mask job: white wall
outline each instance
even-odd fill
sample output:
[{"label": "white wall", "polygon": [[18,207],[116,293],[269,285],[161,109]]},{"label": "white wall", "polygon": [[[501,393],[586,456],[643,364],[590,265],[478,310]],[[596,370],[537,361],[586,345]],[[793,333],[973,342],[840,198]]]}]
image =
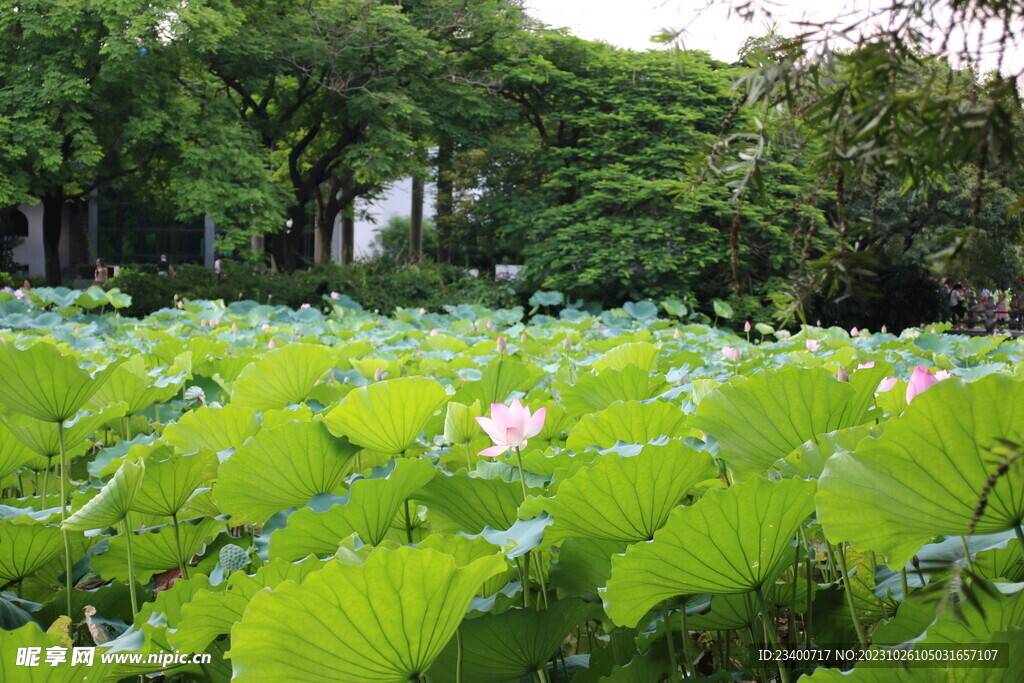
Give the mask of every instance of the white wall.
[{"label": "white wall", "polygon": [[[21,204],[18,208],[28,218],[29,233],[19,246],[13,250],[13,260],[18,263],[27,264],[29,268],[29,274],[33,276],[43,276],[45,272],[45,260],[43,246],[43,208],[41,204],[33,205]],[[68,230],[69,216],[67,206],[63,211],[62,230],[59,251],[62,266],[67,267],[69,259],[69,245]]]},{"label": "white wall", "polygon": [[[368,258],[374,255],[374,244],[377,229],[385,227],[391,217],[397,216],[406,217],[411,216],[412,188],[411,178],[406,178],[390,186],[377,201],[368,202],[357,201],[354,237],[354,254],[356,259]],[[433,185],[427,184],[424,193],[424,219],[435,216],[435,191]],[[341,263],[340,217],[336,223],[332,241],[332,260]],[[372,217],[372,221],[362,217],[367,214]]]}]

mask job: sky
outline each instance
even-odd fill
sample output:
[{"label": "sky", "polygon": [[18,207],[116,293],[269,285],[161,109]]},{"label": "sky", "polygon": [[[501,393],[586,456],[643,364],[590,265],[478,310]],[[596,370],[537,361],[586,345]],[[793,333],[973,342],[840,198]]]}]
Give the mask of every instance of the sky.
[{"label": "sky", "polygon": [[[681,48],[705,50],[718,60],[732,62],[748,36],[767,34],[764,15],[747,22],[729,11],[731,6],[740,4],[743,0],[611,0],[523,0],[530,15],[551,26],[568,28],[572,34],[588,39],[604,41],[617,46],[637,50],[659,48],[649,38],[665,29],[686,29],[681,38]],[[872,7],[886,7],[892,0],[754,0],[761,7],[771,12],[782,34],[791,36],[800,32],[801,28],[793,23],[801,20],[828,21],[842,17],[853,18]],[[1019,39],[1004,63],[1009,67],[1017,70],[1024,66],[1024,54]],[[986,64],[983,59],[982,68],[994,68],[994,64]]]}]

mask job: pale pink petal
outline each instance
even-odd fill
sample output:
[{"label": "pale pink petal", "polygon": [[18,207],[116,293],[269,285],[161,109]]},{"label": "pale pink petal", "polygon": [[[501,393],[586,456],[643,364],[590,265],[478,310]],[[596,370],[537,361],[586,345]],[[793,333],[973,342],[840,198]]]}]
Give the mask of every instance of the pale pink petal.
[{"label": "pale pink petal", "polygon": [[889,391],[895,387],[898,381],[896,377],[891,377],[882,379],[877,388],[875,393],[883,393]]},{"label": "pale pink petal", "polygon": [[874,361],[869,361],[869,362],[858,364],[857,370],[865,369],[869,369],[874,367]]},{"label": "pale pink petal", "polygon": [[947,379],[953,376],[949,371],[945,370],[941,370],[935,373],[936,379],[940,381]]},{"label": "pale pink petal", "polygon": [[916,366],[914,369],[906,390],[906,401],[908,404],[919,394],[923,392],[939,381],[933,373],[923,366]]},{"label": "pale pink petal", "polygon": [[546,407],[543,407],[531,416],[524,435],[528,438],[535,436],[543,430],[546,416]]},{"label": "pale pink petal", "polygon": [[499,428],[492,419],[484,417],[476,417],[475,419],[484,430],[492,441],[497,444],[504,444],[504,430]]},{"label": "pale pink petal", "polygon": [[515,427],[508,427],[506,431],[504,439],[508,447],[514,448],[519,447],[526,441],[521,430]]},{"label": "pale pink petal", "polygon": [[493,446],[479,452],[478,456],[479,455],[485,457],[497,457],[503,454],[508,450],[508,446]]},{"label": "pale pink petal", "polygon": [[509,407],[499,403],[491,403],[491,417],[498,429],[502,431],[508,427],[515,425],[514,417]]}]

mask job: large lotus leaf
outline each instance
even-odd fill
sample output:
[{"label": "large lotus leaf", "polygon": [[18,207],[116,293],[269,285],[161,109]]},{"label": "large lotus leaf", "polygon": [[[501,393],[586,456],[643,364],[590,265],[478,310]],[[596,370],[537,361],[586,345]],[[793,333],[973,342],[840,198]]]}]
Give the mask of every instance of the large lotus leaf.
[{"label": "large lotus leaf", "polygon": [[197,489],[216,476],[218,468],[218,459],[212,451],[201,451],[196,454],[187,456],[174,453],[164,460],[151,459],[146,461],[146,470],[141,489],[132,506],[132,511],[161,516],[175,516]]},{"label": "large lotus leaf", "polygon": [[142,485],[142,481],[145,471],[144,462],[136,463],[125,461],[110,480],[92,499],[62,522],[62,527],[69,530],[84,531],[92,529],[102,529],[116,525],[126,517]]},{"label": "large lotus leaf", "polygon": [[217,452],[242,445],[247,439],[258,431],[260,427],[253,409],[233,405],[228,405],[218,408],[205,406],[185,414],[175,423],[169,425],[164,429],[163,438],[181,452],[188,453],[195,452],[205,448]]},{"label": "large lotus leaf", "polygon": [[90,405],[98,408],[119,403],[126,404],[126,415],[135,415],[154,403],[160,403],[168,400],[177,394],[186,378],[185,373],[169,376],[160,374],[152,375],[143,356],[137,355],[130,358],[118,366],[108,379],[94,394],[90,400]]},{"label": "large lotus leaf", "polygon": [[665,525],[654,536],[653,541],[631,545],[624,555],[613,558],[611,579],[603,596],[606,612],[618,625],[635,626],[649,609],[663,599],[684,594],[741,593],[756,590],[773,580],[798,528],[813,510],[815,483],[797,479],[773,482],[757,477],[723,490],[712,490],[693,506],[676,508]]},{"label": "large lotus leaf", "polygon": [[[853,454],[841,453],[829,458],[819,484],[818,515],[827,535],[832,542],[847,541],[863,551],[872,550],[887,556],[889,566],[903,566],[923,544],[938,535],[967,535],[987,482],[1000,464],[989,449],[1001,439],[1019,439],[1024,417],[1024,384],[1003,375],[990,375],[969,384],[955,378],[940,382],[915,398],[902,417],[891,419],[880,437],[862,441]],[[973,530],[982,535],[1012,529],[1024,515],[1024,487],[1013,469],[995,483],[987,497],[987,503]]]},{"label": "large lotus leaf", "polygon": [[[502,555],[502,549],[482,536],[469,537],[464,535],[444,536],[437,534],[432,534],[418,543],[416,548],[428,548],[453,556],[459,566],[465,566],[477,559],[491,555]],[[506,572],[497,574],[488,579],[478,591],[478,595],[482,597],[488,597],[495,594],[507,584],[516,574],[516,570],[509,566]]]},{"label": "large lotus leaf", "polygon": [[688,491],[698,482],[716,477],[718,472],[709,453],[694,450],[676,439],[663,446],[648,445],[638,455],[626,457],[613,453],[605,454],[561,483],[554,497],[543,501],[543,507],[555,520],[548,538],[573,537],[626,541],[650,540]]},{"label": "large lotus leaf", "polygon": [[292,561],[313,554],[334,553],[342,539],[356,532],[364,542],[370,545],[380,544],[399,510],[412,494],[434,478],[435,469],[429,461],[421,459],[399,459],[392,469],[379,468],[378,476],[358,479],[353,483],[344,504],[336,504],[324,512],[317,512],[307,506],[289,515],[285,528],[273,532],[270,543],[270,556]]},{"label": "large lotus leaf", "polygon": [[648,404],[632,401],[614,403],[606,409],[594,414],[584,416],[569,434],[566,446],[570,449],[581,453],[587,447],[609,448],[619,442],[644,444],[662,437],[679,437],[688,434],[687,417],[678,406],[662,401],[655,401]]},{"label": "large lotus leaf", "polygon": [[335,359],[327,347],[310,344],[291,344],[270,352],[243,370],[235,381],[231,391],[231,404],[258,410],[265,410],[284,407],[289,404],[302,402],[330,368],[334,367]]},{"label": "large lotus leaf", "polygon": [[0,479],[5,478],[36,457],[37,453],[31,449],[15,436],[4,420],[0,418]]},{"label": "large lotus leaf", "polygon": [[[469,683],[484,683],[503,681],[518,681],[545,667],[548,660],[560,647],[570,632],[593,611],[585,602],[570,599],[556,602],[543,611],[528,609],[514,609],[498,614],[491,614],[464,621],[461,627],[463,646],[462,681]],[[456,681],[457,645],[453,638],[428,673],[430,681]]]},{"label": "large lotus leaf", "polygon": [[706,613],[690,617],[688,621],[688,628],[695,630],[720,631],[744,628],[753,622],[758,612],[756,605],[756,599],[750,593],[734,593],[732,594],[721,594],[712,596],[710,602],[710,610]]},{"label": "large lotus leaf", "polygon": [[569,415],[576,416],[603,410],[617,401],[639,401],[653,398],[662,392],[666,386],[660,379],[651,378],[648,371],[631,364],[622,369],[607,368],[596,375],[588,373],[581,376],[573,383],[561,389],[561,399]]},{"label": "large lotus leaf", "polygon": [[0,583],[4,584],[20,580],[31,575],[57,556],[63,549],[63,536],[58,528],[44,525],[26,516],[16,519],[0,519]]},{"label": "large lotus leaf", "polygon": [[[12,683],[71,683],[116,681],[121,678],[114,673],[115,664],[103,662],[100,655],[102,648],[96,650],[90,663],[79,661],[72,665],[73,651],[69,646],[65,636],[58,633],[44,633],[36,623],[30,623],[13,630],[0,630],[0,650],[5,654],[0,659],[0,680]],[[66,661],[56,666],[51,666],[46,663],[47,648],[59,648],[66,657]],[[30,647],[37,657],[34,665],[28,666],[19,663],[17,654]]]},{"label": "large lotus leaf", "polygon": [[507,482],[501,479],[486,479],[472,476],[463,470],[451,475],[440,473],[414,494],[414,498],[428,507],[428,516],[436,529],[453,532],[463,531],[472,534],[478,533],[488,526],[498,529],[507,529],[516,521],[518,508],[522,497],[520,484],[516,482]]},{"label": "large lotus leaf", "polygon": [[471,405],[465,405],[451,400],[447,405],[444,429],[444,437],[447,442],[454,444],[467,444],[476,436],[482,433],[482,429],[474,418],[483,416],[484,412],[479,402],[475,402]]},{"label": "large lotus leaf", "polygon": [[611,574],[611,559],[614,555],[623,553],[628,545],[624,542],[577,538],[568,538],[560,547],[556,562],[550,569],[550,585],[556,589],[559,598],[596,595],[599,586],[605,586]]},{"label": "large lotus leaf", "polygon": [[231,516],[233,523],[262,523],[278,511],[304,505],[316,494],[332,492],[343,480],[358,449],[344,440],[332,437],[322,422],[293,422],[261,431],[222,464],[214,490],[214,497],[220,509]]},{"label": "large lotus leaf", "polygon": [[[132,547],[136,578],[141,583],[147,583],[153,574],[179,567],[174,529],[170,524],[145,530],[134,535]],[[181,521],[178,525],[183,556],[187,559],[199,552],[224,526],[224,522],[213,518]],[[108,551],[92,556],[92,569],[102,578],[128,580],[127,545],[122,534],[109,539]]]},{"label": "large lotus leaf", "polygon": [[[424,675],[456,631],[474,594],[484,581],[505,569],[504,560],[497,556],[484,557],[460,568],[452,557],[429,549],[399,548],[372,552],[364,565],[329,564],[299,584],[287,582],[272,591],[262,591],[253,598],[241,622],[232,629],[231,657],[235,679],[243,682],[297,680],[328,680],[342,682],[402,682]],[[330,626],[322,629],[309,629],[312,622]]]},{"label": "large lotus leaf", "polygon": [[649,342],[633,342],[620,345],[606,352],[594,362],[593,367],[595,371],[600,372],[608,368],[620,371],[633,364],[646,374],[650,373],[656,366],[658,352],[658,348]]},{"label": "large lotus leaf", "polygon": [[982,576],[991,580],[1000,580],[1012,582],[1018,582],[1024,580],[1024,557],[1020,544],[1011,542],[1004,548],[994,548],[978,553],[974,560],[974,568]]},{"label": "large lotus leaf", "polygon": [[804,443],[787,456],[777,461],[772,467],[784,478],[797,477],[820,477],[824,469],[825,462],[837,452],[852,452],[863,439],[880,436],[886,423],[878,424],[868,423],[820,435]]},{"label": "large lotus leaf", "polygon": [[42,342],[36,343],[26,349],[20,349],[12,343],[0,339],[0,376],[3,380],[0,384],[0,402],[13,410],[47,422],[59,422],[73,418],[114,371],[121,360],[116,360],[104,367],[90,372],[80,367],[76,358],[62,353],[53,345]]},{"label": "large lotus leaf", "polygon": [[326,416],[325,421],[332,434],[347,437],[354,443],[364,448],[390,455],[399,454],[411,446],[430,418],[448,399],[443,387],[435,381],[425,377],[404,377],[376,383],[352,391]]},{"label": "large lotus leaf", "polygon": [[311,573],[321,568],[323,564],[312,558],[307,558],[303,561],[294,563],[276,560],[262,566],[251,576],[242,571],[233,572],[228,578],[225,590],[199,592],[189,601],[181,607],[180,616],[176,629],[168,635],[173,648],[185,651],[204,652],[211,642],[220,635],[229,634],[233,625],[241,621],[245,610],[253,596],[264,588],[274,588],[286,581],[301,583]]},{"label": "large lotus leaf", "polygon": [[811,369],[788,367],[781,370],[759,372],[739,384],[724,384],[701,401],[691,422],[692,426],[716,438],[720,446],[719,457],[723,459],[736,479],[742,479],[763,472],[778,459],[784,457],[806,441],[819,435],[859,424],[865,420],[865,414],[856,414],[849,407],[859,396],[849,382],[840,382],[828,371],[822,368]]},{"label": "large lotus leaf", "polygon": [[[58,423],[41,421],[24,415],[17,415],[5,418],[8,427],[20,441],[33,451],[45,457],[54,457],[60,454],[60,436]],[[122,403],[97,412],[83,411],[64,423],[64,450],[70,455],[75,455],[85,447],[85,440],[94,434],[105,423],[124,415],[124,407]]]},{"label": "large lotus leaf", "polygon": [[485,407],[493,403],[506,403],[513,392],[527,393],[536,385],[543,373],[537,366],[503,356],[499,356],[488,364],[484,369],[480,381],[466,382],[451,399],[470,406],[477,400]]}]

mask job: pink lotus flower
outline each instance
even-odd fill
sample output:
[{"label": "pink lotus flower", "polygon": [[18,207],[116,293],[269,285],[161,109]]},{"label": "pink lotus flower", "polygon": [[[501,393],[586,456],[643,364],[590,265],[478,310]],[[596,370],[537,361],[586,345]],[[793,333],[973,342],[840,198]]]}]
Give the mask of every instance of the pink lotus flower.
[{"label": "pink lotus flower", "polygon": [[237,322],[233,322],[231,326],[231,330],[236,333],[239,331],[239,327]]},{"label": "pink lotus flower", "polygon": [[850,376],[846,370],[841,365],[837,372],[837,377],[838,381],[843,382],[850,382]]},{"label": "pink lotus flower", "polygon": [[428,336],[429,336],[433,337],[438,335],[439,334],[439,330],[435,328],[436,329],[431,329]]},{"label": "pink lotus flower", "polygon": [[268,330],[270,329],[270,325],[268,323],[264,323],[261,327],[261,330]]},{"label": "pink lotus flower", "polygon": [[491,418],[479,417],[475,418],[491,439],[496,445],[479,452],[479,455],[486,457],[498,457],[510,449],[520,449],[526,446],[529,439],[542,432],[546,416],[546,408],[541,408],[534,414],[516,398],[509,407],[495,402],[491,406]]},{"label": "pink lotus flower", "polygon": [[183,300],[178,300],[177,303],[177,308],[182,309],[183,309],[184,305]]},{"label": "pink lotus flower", "polygon": [[746,321],[744,324],[744,332],[748,333],[751,331],[752,327],[750,322]]},{"label": "pink lotus flower", "polygon": [[898,380],[894,377],[890,377],[882,379],[876,389],[875,394],[883,393],[889,391],[896,386]]},{"label": "pink lotus flower", "polygon": [[673,334],[673,339],[678,340],[682,339],[681,334],[679,328],[675,328]]},{"label": "pink lotus flower", "polygon": [[382,368],[379,367],[375,370],[373,378],[375,382],[379,382],[383,380],[384,373]]},{"label": "pink lotus flower", "polygon": [[520,340],[521,344],[526,342],[528,337],[527,336],[526,332],[522,332],[520,336]]},{"label": "pink lotus flower", "polygon": [[571,349],[573,345],[573,343],[569,337],[566,337],[563,342],[563,347],[567,350]]},{"label": "pink lotus flower", "polygon": [[424,307],[420,307],[418,311],[420,315],[422,315],[426,313],[426,309]]},{"label": "pink lotus flower", "polygon": [[300,309],[307,309],[311,307],[312,306],[308,303],[304,303],[300,305]]},{"label": "pink lotus flower", "polygon": [[820,343],[814,339],[809,339],[805,341],[805,345],[808,351],[815,352],[819,351],[821,347]]},{"label": "pink lotus flower", "polygon": [[906,402],[909,404],[915,397],[943,379],[949,376],[948,372],[941,378],[923,366],[916,366],[914,369],[907,387],[906,394]]},{"label": "pink lotus flower", "polygon": [[213,319],[210,323],[211,326],[218,326],[220,322],[219,316],[218,318]]},{"label": "pink lotus flower", "polygon": [[268,349],[273,349],[276,347],[276,343],[274,339],[272,338],[268,341],[267,346]]},{"label": "pink lotus flower", "polygon": [[333,300],[337,300],[340,299],[340,294],[341,293],[332,291],[330,294],[330,298]]},{"label": "pink lotus flower", "polygon": [[884,334],[888,332],[887,327],[887,326],[883,324],[880,331]]},{"label": "pink lotus flower", "polygon": [[869,369],[874,367],[874,361],[868,361],[870,362],[862,363],[858,364],[857,370],[865,369]]},{"label": "pink lotus flower", "polygon": [[200,323],[199,323],[201,327],[205,327],[207,323],[208,322],[204,319],[200,319]]},{"label": "pink lotus flower", "polygon": [[860,335],[860,330],[855,325],[850,331],[850,336],[852,337],[856,337]]},{"label": "pink lotus flower", "polygon": [[499,335],[496,344],[498,353],[503,355],[507,353],[507,343],[503,335]]},{"label": "pink lotus flower", "polygon": [[725,360],[736,362],[740,360],[740,354],[739,350],[733,347],[727,346],[722,349],[722,354]]}]

